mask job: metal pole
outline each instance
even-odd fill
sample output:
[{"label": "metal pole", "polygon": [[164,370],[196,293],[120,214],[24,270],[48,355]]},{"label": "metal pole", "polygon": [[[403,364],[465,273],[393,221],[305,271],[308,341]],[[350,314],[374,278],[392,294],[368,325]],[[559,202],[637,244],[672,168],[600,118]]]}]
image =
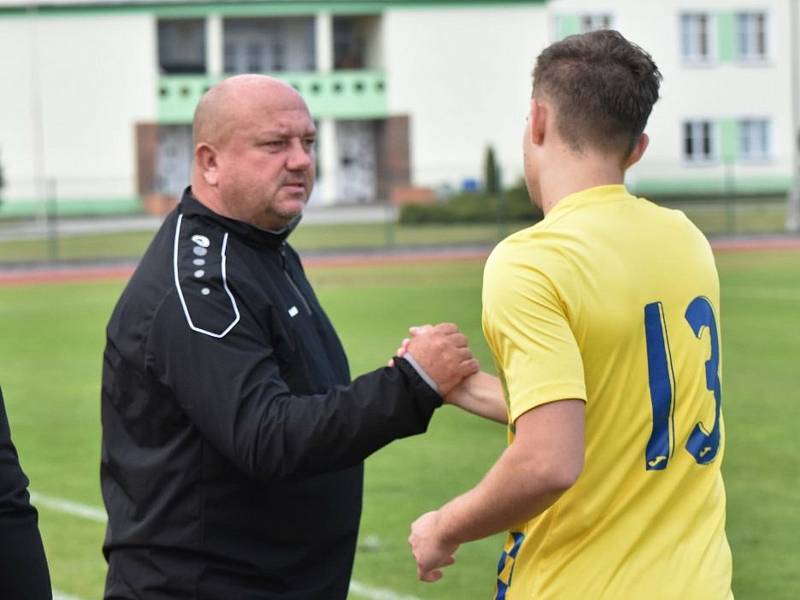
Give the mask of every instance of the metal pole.
[{"label": "metal pole", "polygon": [[49,262],[56,262],[60,259],[58,230],[58,211],[57,188],[56,182],[53,178],[47,181],[46,215],[48,255]]},{"label": "metal pole", "polygon": [[791,80],[792,148],[792,154],[793,177],[787,201],[787,213],[785,223],[786,231],[795,233],[800,232],[800,88],[800,40],[798,40],[798,0],[788,0],[790,15]]},{"label": "metal pole", "polygon": [[397,224],[397,218],[392,203],[388,200],[386,200],[385,205],[384,217],[385,231],[385,245],[388,249],[395,245],[395,228]]},{"label": "metal pole", "polygon": [[735,188],[733,171],[734,167],[731,159],[727,159],[724,163],[724,186],[726,202],[726,232],[729,236],[735,234],[736,226],[735,217]]},{"label": "metal pole", "polygon": [[34,191],[36,198],[43,199],[47,193],[45,175],[43,112],[40,79],[40,67],[38,43],[38,8],[35,4],[35,0],[31,0],[27,7],[27,12],[29,21],[30,71],[30,82],[32,130]]}]

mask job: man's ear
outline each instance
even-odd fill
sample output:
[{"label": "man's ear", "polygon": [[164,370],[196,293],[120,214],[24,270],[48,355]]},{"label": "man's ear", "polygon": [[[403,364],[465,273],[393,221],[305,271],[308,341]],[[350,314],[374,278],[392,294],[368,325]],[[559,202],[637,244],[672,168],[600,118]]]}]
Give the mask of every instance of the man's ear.
[{"label": "man's ear", "polygon": [[624,170],[626,170],[638,162],[644,154],[649,144],[649,137],[646,133],[642,133],[633,149],[625,161],[623,167]]},{"label": "man's ear", "polygon": [[217,150],[212,146],[206,143],[199,143],[195,149],[195,161],[207,185],[214,187],[218,184],[219,179],[218,158]]},{"label": "man's ear", "polygon": [[531,136],[531,142],[535,145],[540,145],[544,142],[549,114],[549,107],[534,98],[531,100],[530,125],[529,135]]}]

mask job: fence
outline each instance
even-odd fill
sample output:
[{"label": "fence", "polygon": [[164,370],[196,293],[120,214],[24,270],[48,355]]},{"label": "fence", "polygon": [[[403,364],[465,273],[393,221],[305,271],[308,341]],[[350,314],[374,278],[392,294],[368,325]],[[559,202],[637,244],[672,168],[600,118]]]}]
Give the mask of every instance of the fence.
[{"label": "fence", "polygon": [[[69,188],[61,182],[49,181],[42,186],[44,192],[40,196],[27,198],[21,211],[19,201],[0,204],[0,266],[7,268],[22,265],[67,262],[106,262],[134,260],[141,255],[161,222],[161,217],[146,214],[137,198],[110,199],[98,196],[76,199],[70,195],[62,196],[60,190]],[[506,203],[486,201],[487,209],[480,222],[458,223],[402,224],[399,219],[401,209],[386,203],[322,206],[312,203],[306,211],[302,225],[292,235],[292,244],[304,253],[345,253],[412,248],[465,247],[488,248],[513,231],[531,225],[532,221],[510,220]],[[773,235],[784,233],[789,209],[786,194],[775,193],[767,195],[743,194],[650,195],[661,204],[682,210],[709,236]]]}]

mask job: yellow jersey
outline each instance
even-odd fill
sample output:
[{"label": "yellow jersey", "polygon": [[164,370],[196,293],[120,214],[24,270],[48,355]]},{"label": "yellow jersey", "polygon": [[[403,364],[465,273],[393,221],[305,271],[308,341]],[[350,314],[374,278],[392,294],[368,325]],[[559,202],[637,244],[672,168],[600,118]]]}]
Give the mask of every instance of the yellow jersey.
[{"label": "yellow jersey", "polygon": [[498,565],[496,600],[659,600],[721,600],[731,598],[731,554],[725,532],[725,493],[720,468],[724,452],[724,426],[721,413],[721,351],[718,277],[711,248],[701,232],[681,212],[665,209],[628,193],[623,184],[591,188],[562,198],[540,223],[512,235],[499,244],[486,262],[483,290],[483,329],[503,382],[509,409],[509,441],[513,440],[514,422],[520,415],[541,404],[564,399],[585,400],[585,466],[575,485],[544,513],[513,528]]}]

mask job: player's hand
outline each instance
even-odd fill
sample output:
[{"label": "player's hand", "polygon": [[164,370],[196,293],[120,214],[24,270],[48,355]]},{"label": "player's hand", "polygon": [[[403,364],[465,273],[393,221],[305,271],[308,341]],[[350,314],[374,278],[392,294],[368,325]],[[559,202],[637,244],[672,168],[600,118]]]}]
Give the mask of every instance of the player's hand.
[{"label": "player's hand", "polygon": [[449,323],[443,323],[435,326],[411,327],[412,338],[405,346],[404,351],[410,353],[423,370],[435,381],[442,396],[446,395],[465,378],[479,371],[479,363],[473,356],[468,344],[467,338],[460,332],[455,324]]},{"label": "player's hand", "polygon": [[411,550],[416,562],[418,578],[422,581],[429,582],[435,582],[443,577],[442,568],[451,565],[455,562],[455,553],[460,545],[446,542],[442,539],[439,530],[440,511],[434,511],[423,514],[411,526],[411,533],[408,540]]}]

